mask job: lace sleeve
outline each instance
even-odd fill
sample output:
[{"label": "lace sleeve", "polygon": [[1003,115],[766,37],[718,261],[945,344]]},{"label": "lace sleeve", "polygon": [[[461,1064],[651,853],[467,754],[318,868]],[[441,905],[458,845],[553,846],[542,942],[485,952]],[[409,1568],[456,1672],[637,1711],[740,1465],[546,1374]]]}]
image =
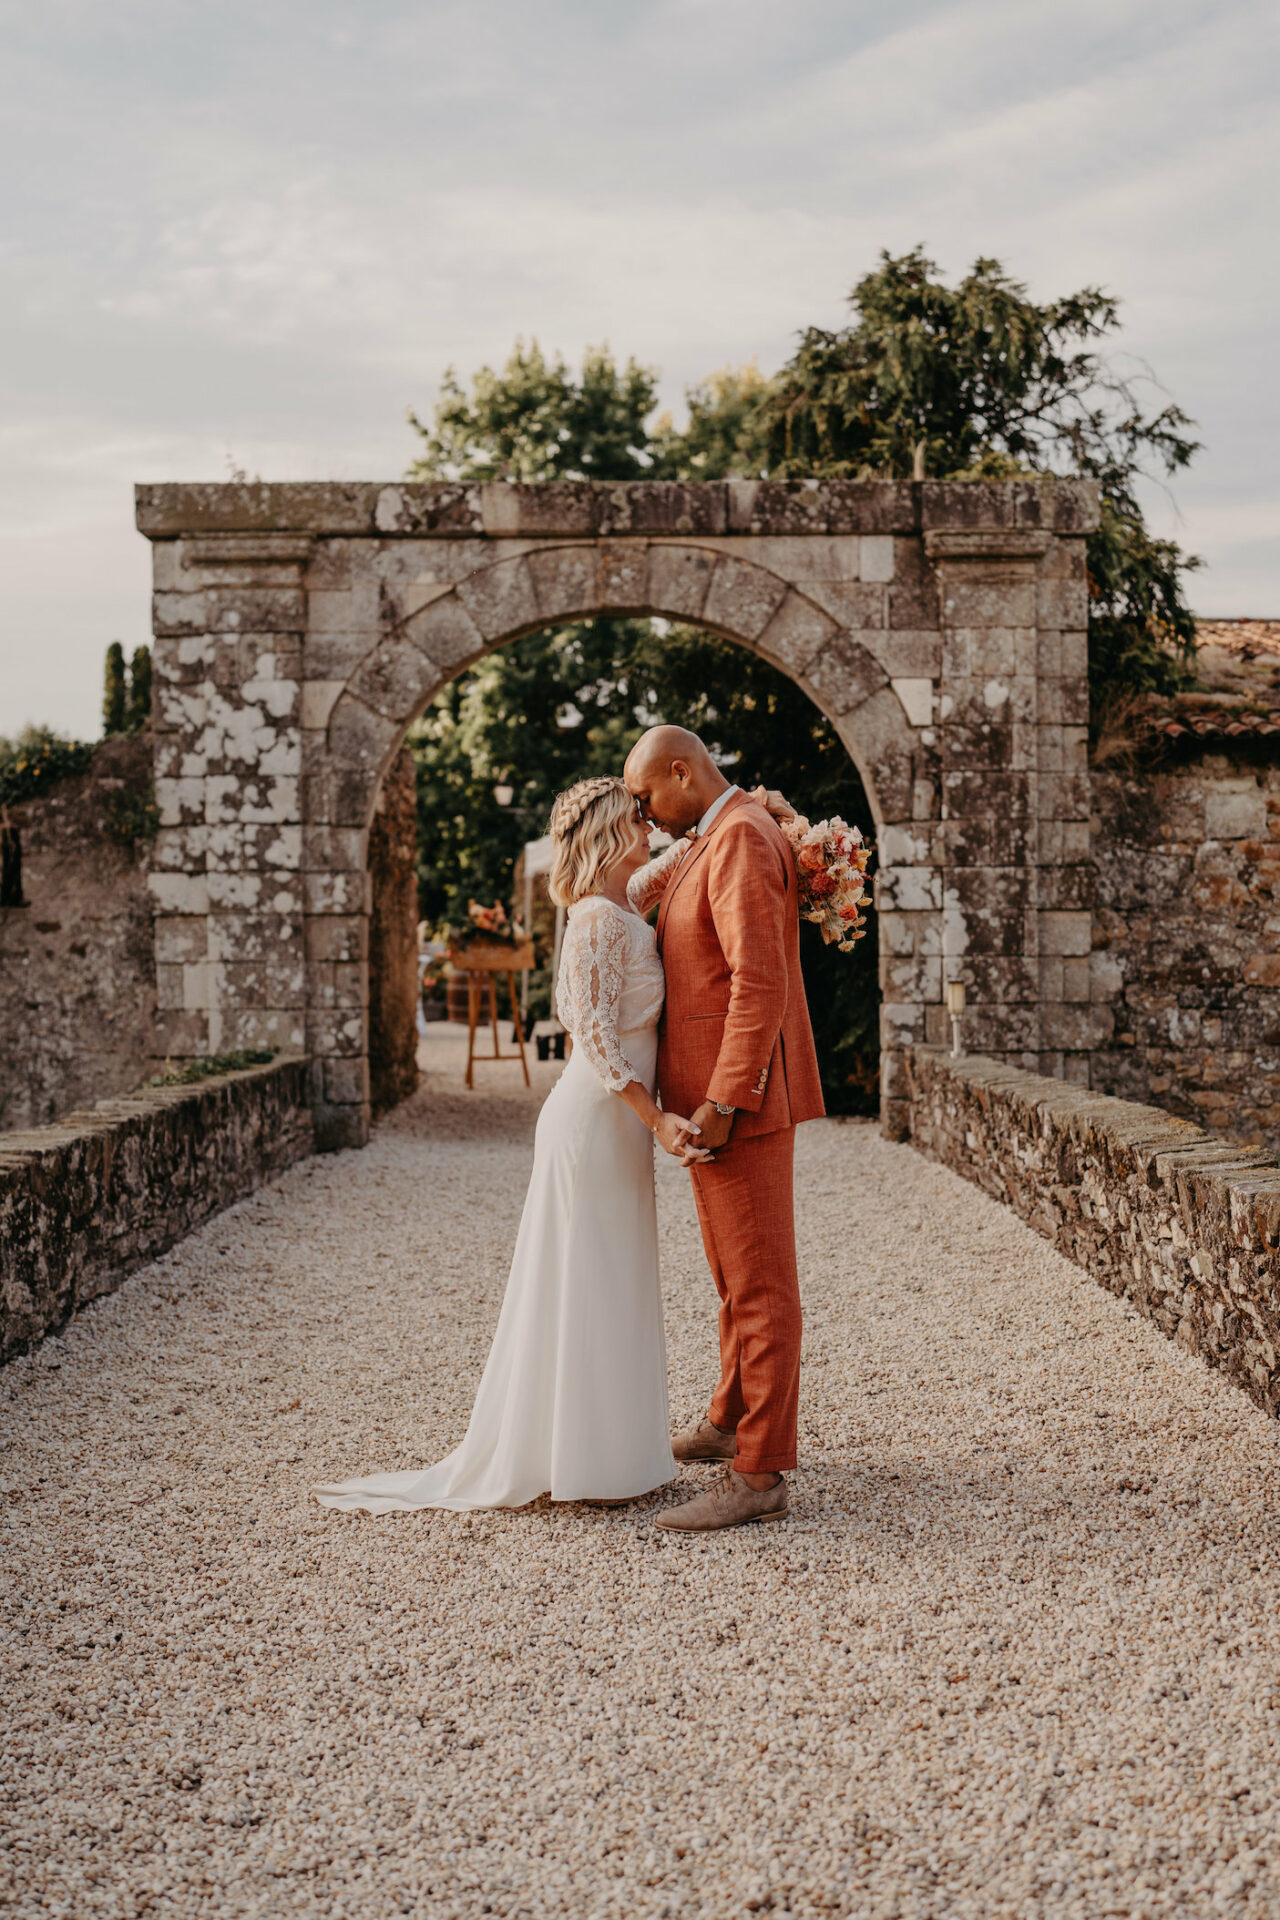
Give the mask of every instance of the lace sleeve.
[{"label": "lace sleeve", "polygon": [[638,913],[645,914],[661,899],[671,878],[690,844],[682,838],[676,840],[660,855],[650,861],[648,865],[632,877],[627,889],[629,902]]},{"label": "lace sleeve", "polygon": [[627,930],[621,910],[602,902],[578,906],[565,933],[557,991],[559,1016],[607,1088],[618,1093],[639,1076],[625,1056],[618,1041],[616,1017],[625,978]]}]

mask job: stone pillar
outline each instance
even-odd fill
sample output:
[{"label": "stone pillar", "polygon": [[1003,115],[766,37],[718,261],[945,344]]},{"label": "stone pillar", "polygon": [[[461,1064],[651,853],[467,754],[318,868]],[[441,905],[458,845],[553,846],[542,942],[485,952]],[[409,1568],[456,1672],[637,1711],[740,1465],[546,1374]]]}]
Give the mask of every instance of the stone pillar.
[{"label": "stone pillar", "polygon": [[197,534],[154,541],[154,699],[157,804],[160,822],[150,882],[156,908],[157,1054],[181,1058],[262,1045],[298,1052],[306,1042],[300,773],[300,682],[307,605],[300,581],[311,538],[293,533]]},{"label": "stone pillar", "polygon": [[[927,528],[923,546],[939,580],[943,658],[938,730],[943,842],[941,984],[960,979],[967,987],[964,1042],[970,1050],[1085,1083],[1099,1015],[1088,1006],[1091,893],[1083,540],[1059,537],[1051,527]],[[950,1045],[950,1025],[942,995],[926,1012],[925,1033],[930,1044]]]}]

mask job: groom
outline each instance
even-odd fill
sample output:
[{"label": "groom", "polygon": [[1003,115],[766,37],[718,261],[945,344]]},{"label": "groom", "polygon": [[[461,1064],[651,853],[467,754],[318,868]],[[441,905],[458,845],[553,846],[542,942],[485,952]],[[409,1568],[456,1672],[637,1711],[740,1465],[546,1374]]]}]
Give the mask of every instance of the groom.
[{"label": "groom", "polygon": [[690,1167],[704,1245],[720,1300],[721,1377],[706,1419],[672,1440],[678,1461],[725,1461],[727,1474],[711,1491],[661,1515],[656,1525],[680,1531],[704,1531],[786,1516],[789,1498],[782,1472],[795,1467],[801,1323],[794,1231],[793,1154],[795,1125],[825,1112],[800,967],[796,869],[789,846],[771,815],[726,780],[697,735],[664,725],[644,734],[628,758],[623,776],[646,818],[675,837],[690,833],[693,843],[665,888],[656,936],[667,976],[666,1005],[659,1031],[658,1084],[664,1108],[691,1116],[715,1159]]}]

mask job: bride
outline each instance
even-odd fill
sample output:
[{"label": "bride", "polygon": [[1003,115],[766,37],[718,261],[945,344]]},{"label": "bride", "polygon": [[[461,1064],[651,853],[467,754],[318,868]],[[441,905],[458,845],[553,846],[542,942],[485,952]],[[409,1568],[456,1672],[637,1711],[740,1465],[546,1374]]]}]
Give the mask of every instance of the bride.
[{"label": "bride", "polygon": [[394,1472],[314,1489],[322,1505],[373,1512],[519,1507],[548,1492],[555,1501],[627,1502],[669,1481],[676,1472],[669,1436],[664,1335],[659,1284],[652,1139],[685,1164],[711,1157],[696,1145],[697,1128],[680,1116],[660,1110],[654,1098],[658,1024],[666,987],[653,931],[643,916],[660,896],[687,846],[682,840],[651,862],[646,824],[621,778],[601,777],[580,782],[557,798],[551,817],[553,899],[569,909],[556,994],[559,1017],[575,1042],[569,1063],[540,1112],[531,1177],[500,1317],[465,1438],[456,1450],[427,1470]]}]

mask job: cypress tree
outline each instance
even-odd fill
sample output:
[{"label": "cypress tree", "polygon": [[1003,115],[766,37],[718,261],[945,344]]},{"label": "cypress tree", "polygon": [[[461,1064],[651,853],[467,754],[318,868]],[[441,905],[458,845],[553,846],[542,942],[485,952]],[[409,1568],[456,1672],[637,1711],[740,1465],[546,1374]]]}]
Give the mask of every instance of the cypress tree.
[{"label": "cypress tree", "polygon": [[104,676],[103,719],[104,737],[125,731],[126,709],[126,680],[124,655],[121,643],[114,641],[107,647]]},{"label": "cypress tree", "polygon": [[152,687],[152,667],[150,649],[141,645],[133,653],[131,662],[127,722],[127,732],[137,732],[149,724],[151,713]]}]

